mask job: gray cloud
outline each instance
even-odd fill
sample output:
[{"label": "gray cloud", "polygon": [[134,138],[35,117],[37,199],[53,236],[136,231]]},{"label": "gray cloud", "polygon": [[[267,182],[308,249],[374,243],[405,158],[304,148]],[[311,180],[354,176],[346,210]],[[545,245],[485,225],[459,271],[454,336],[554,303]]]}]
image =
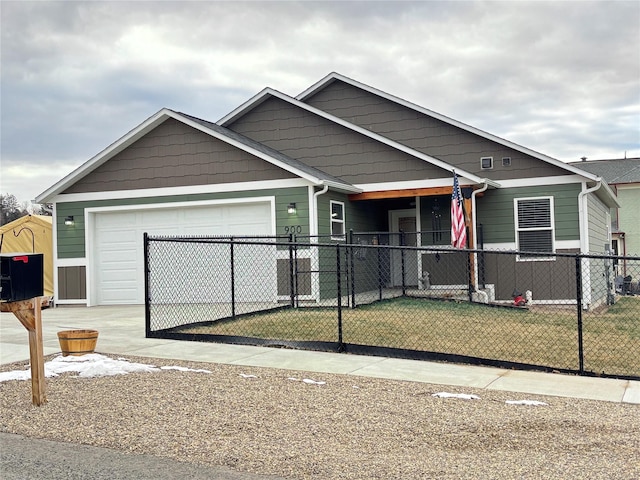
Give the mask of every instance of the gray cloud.
[{"label": "gray cloud", "polygon": [[2,35],[2,153],[2,191],[16,194],[22,201],[35,196],[164,106],[215,121],[268,85],[294,96],[333,70],[418,104],[562,160],[575,160],[584,155],[593,158],[640,155],[640,4],[634,1],[596,2],[6,2],[0,2]]}]

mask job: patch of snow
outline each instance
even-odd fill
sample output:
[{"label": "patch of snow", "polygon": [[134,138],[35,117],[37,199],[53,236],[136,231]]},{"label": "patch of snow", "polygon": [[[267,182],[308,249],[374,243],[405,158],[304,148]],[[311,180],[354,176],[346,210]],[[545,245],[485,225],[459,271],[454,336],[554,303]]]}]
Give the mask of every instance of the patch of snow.
[{"label": "patch of snow", "polygon": [[[58,356],[49,361],[44,363],[44,371],[45,377],[54,377],[67,372],[73,372],[78,374],[77,377],[88,378],[119,375],[131,373],[150,372],[157,372],[172,369],[183,371],[197,371],[207,373],[211,372],[204,370],[185,369],[184,367],[171,366],[159,368],[153,365],[144,364],[131,362],[123,358],[114,359],[100,354],[93,353],[80,356]],[[27,380],[31,378],[31,372],[28,367],[26,370],[18,370],[6,372],[0,372],[0,382],[11,380]]]},{"label": "patch of snow", "polygon": [[317,381],[310,379],[306,378],[302,379],[303,380],[293,377],[288,377],[287,380],[296,381],[301,381],[304,383],[308,384],[323,385],[327,383],[323,381]]},{"label": "patch of snow", "polygon": [[432,394],[433,397],[444,398],[454,398],[468,400],[480,399],[480,397],[476,395],[472,394],[463,394],[459,393],[457,394],[445,392],[438,392],[440,393],[436,393]]},{"label": "patch of snow", "polygon": [[248,374],[240,374],[238,375],[242,377],[243,378],[257,378],[257,376],[256,375]]},{"label": "patch of snow", "polygon": [[327,383],[323,381],[317,381],[310,379],[309,379],[306,378],[301,381],[307,384],[322,385],[323,385]]}]

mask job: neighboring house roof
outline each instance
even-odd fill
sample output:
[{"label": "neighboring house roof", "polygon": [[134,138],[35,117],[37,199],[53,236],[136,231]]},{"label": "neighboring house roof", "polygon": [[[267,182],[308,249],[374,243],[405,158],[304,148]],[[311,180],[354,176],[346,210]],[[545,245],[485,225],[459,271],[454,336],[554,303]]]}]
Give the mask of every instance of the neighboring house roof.
[{"label": "neighboring house roof", "polygon": [[578,175],[585,176],[592,181],[596,181],[600,180],[596,176],[576,168],[570,164],[566,163],[502,138],[430,110],[380,90],[357,81],[335,72],[332,72],[312,86],[298,95],[296,99],[303,102],[308,98],[316,93],[327,85],[335,81],[341,81],[398,104],[434,118],[474,134],[528,155]]},{"label": "neighboring house roof", "polygon": [[463,177],[470,180],[474,183],[481,184],[486,183],[493,187],[499,187],[499,183],[487,178],[482,178],[476,175],[453,166],[443,161],[383,136],[349,122],[297,100],[276,90],[270,88],[266,88],[218,121],[217,123],[222,126],[228,125],[248,112],[261,104],[270,98],[275,97],[297,107],[319,116],[378,142],[382,143],[399,151],[406,153],[451,173],[455,170],[459,177]]},{"label": "neighboring house roof", "polygon": [[632,183],[640,183],[640,157],[635,158],[610,159],[575,162],[570,163],[581,169],[603,178],[608,184],[613,185]]},{"label": "neighboring house roof", "polygon": [[306,165],[281,153],[219,125],[168,109],[164,108],[83,164],[45,191],[36,197],[36,202],[45,203],[125,149],[161,124],[170,117],[260,158],[311,182],[318,185],[327,185],[335,189],[353,193],[360,193],[361,189],[312,167]]}]

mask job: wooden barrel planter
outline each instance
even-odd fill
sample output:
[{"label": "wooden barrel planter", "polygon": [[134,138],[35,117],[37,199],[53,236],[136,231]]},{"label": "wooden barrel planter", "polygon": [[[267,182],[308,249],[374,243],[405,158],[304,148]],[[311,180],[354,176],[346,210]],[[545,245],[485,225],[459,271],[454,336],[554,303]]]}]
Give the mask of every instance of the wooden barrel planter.
[{"label": "wooden barrel planter", "polygon": [[63,356],[71,355],[78,356],[94,352],[99,332],[96,330],[68,330],[66,331],[61,331],[57,333]]}]

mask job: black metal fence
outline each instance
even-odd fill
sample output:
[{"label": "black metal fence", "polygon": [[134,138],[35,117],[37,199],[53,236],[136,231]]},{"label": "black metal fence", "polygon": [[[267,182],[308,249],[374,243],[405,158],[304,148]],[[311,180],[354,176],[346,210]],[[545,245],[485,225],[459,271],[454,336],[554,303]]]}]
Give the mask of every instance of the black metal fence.
[{"label": "black metal fence", "polygon": [[151,337],[258,345],[437,360],[636,379],[640,379],[640,257],[484,250],[456,250],[446,247],[415,247],[417,235],[368,232],[351,235],[345,239],[286,237],[260,238],[178,238],[145,236],[146,306],[146,336]]}]

